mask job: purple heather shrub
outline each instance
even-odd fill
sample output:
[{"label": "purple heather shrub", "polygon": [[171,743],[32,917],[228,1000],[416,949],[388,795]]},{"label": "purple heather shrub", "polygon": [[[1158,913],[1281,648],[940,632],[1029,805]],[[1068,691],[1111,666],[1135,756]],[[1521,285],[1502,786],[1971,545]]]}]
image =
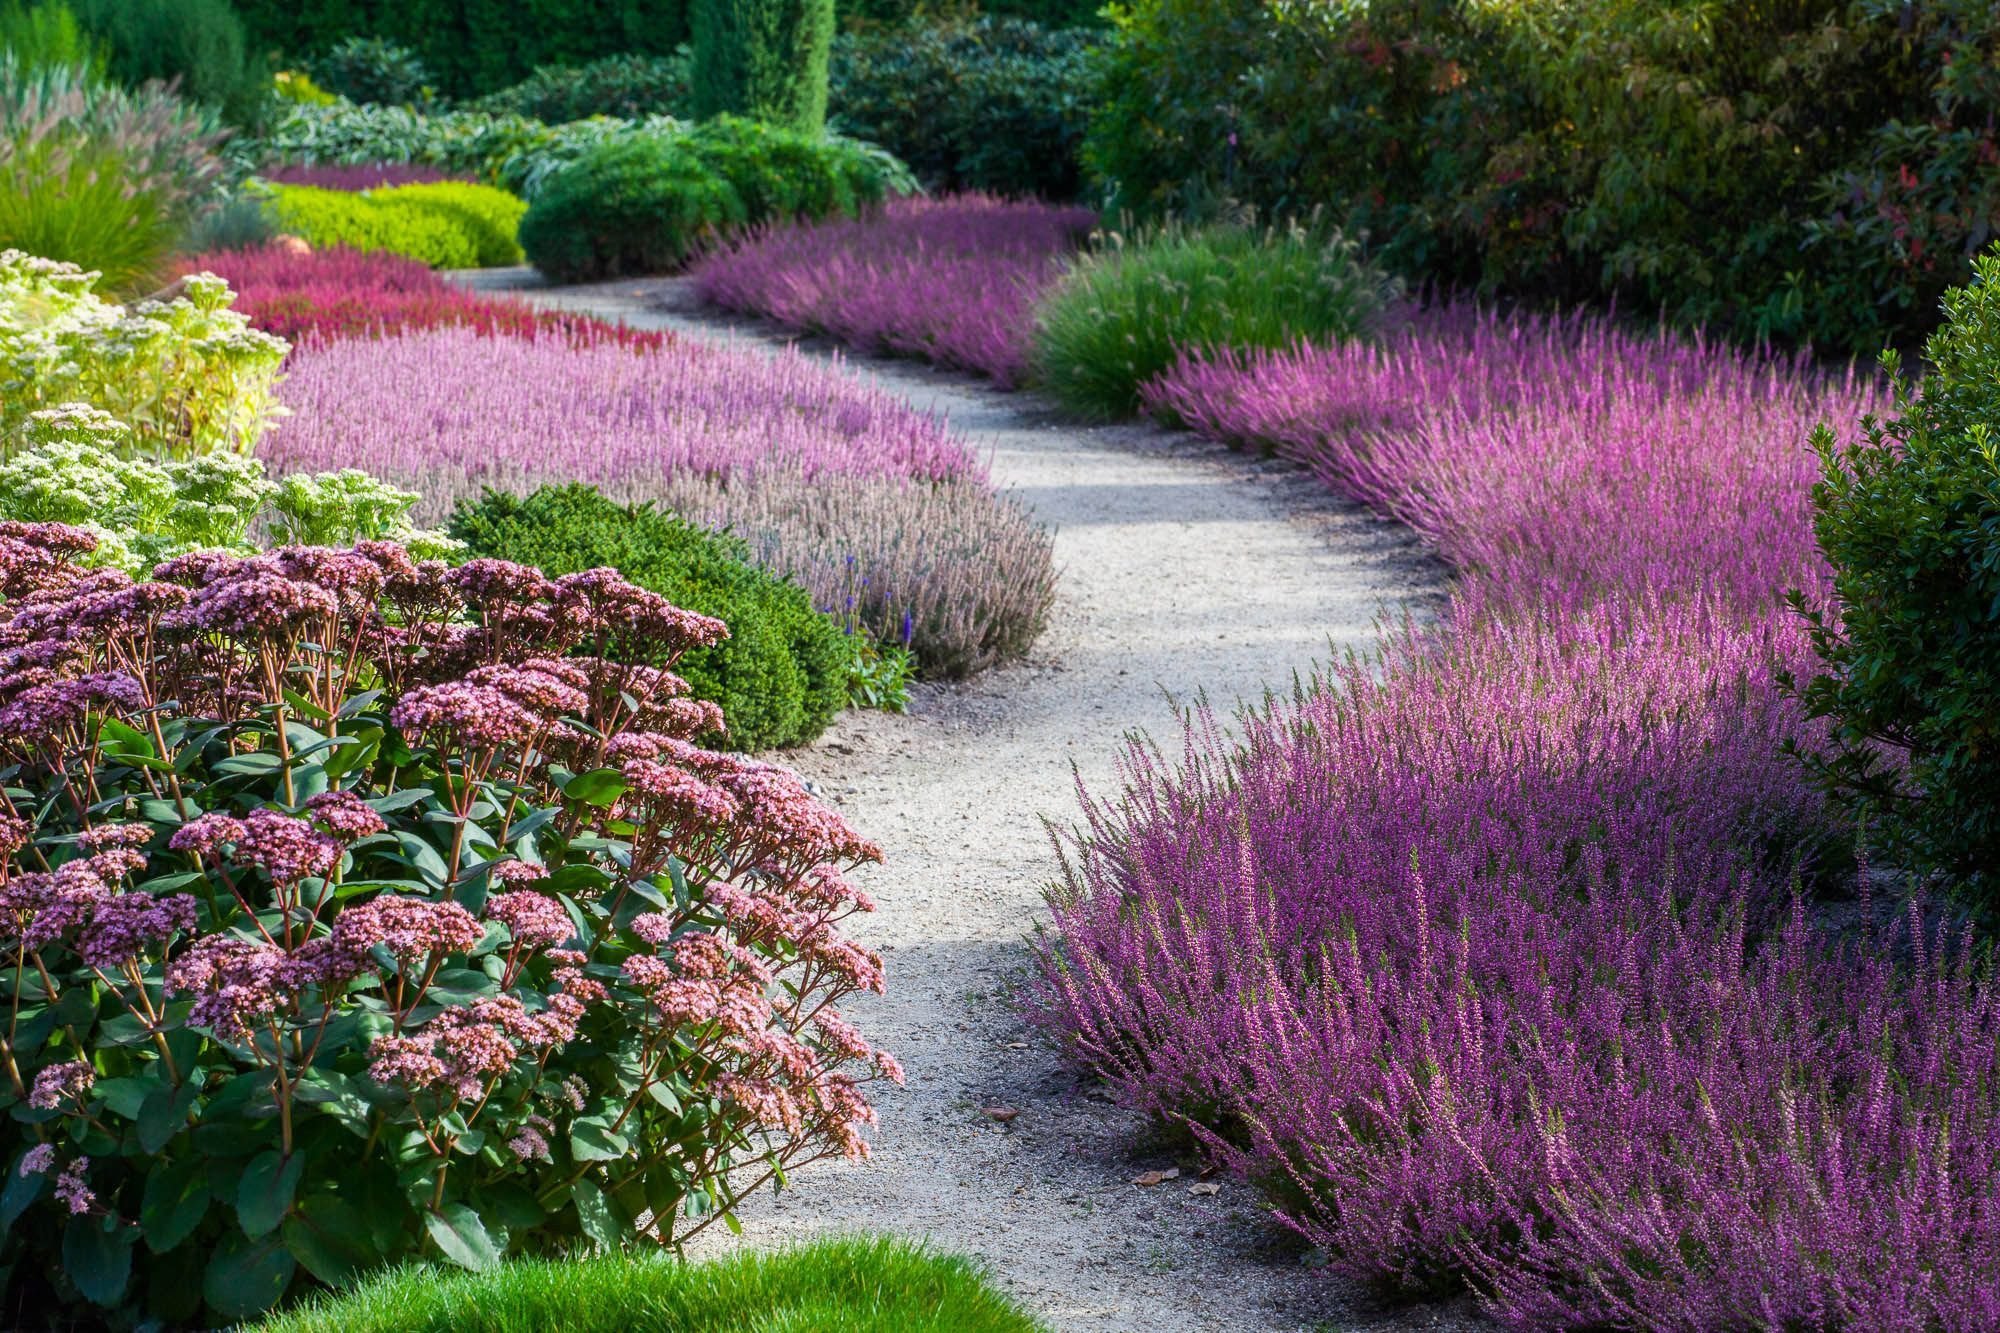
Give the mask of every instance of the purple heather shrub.
[{"label": "purple heather shrub", "polygon": [[1828,592],[1810,535],[1811,426],[1846,428],[1880,401],[1871,383],[1585,319],[1501,319],[1460,309],[1419,315],[1383,343],[1184,363],[1149,390],[1151,405],[1219,438],[1296,458],[1339,489],[1411,524],[1461,571],[1453,606],[1437,626],[1392,636],[1379,661],[1336,668],[1292,702],[1244,715],[1235,741],[1206,710],[1191,715],[1179,763],[1134,745],[1118,791],[1092,799],[1052,906],[1062,936],[1043,947],[1038,1017],[1133,1105],[1191,1124],[1216,1157],[1266,1188],[1284,1219],[1345,1272],[1413,1293],[1473,1286],[1489,1312],[1511,1327],[1973,1329],[2000,1324],[2000,991],[1972,941],[1932,925],[1919,904],[1837,936],[1801,895],[1808,877],[1838,866],[1844,833],[1780,745],[1811,740],[1776,675],[1811,661],[1803,624],[1781,607],[1786,587]]},{"label": "purple heather shrub", "polygon": [[727,309],[764,315],[798,331],[822,333],[862,350],[915,356],[982,374],[1013,388],[1026,376],[1035,302],[1096,223],[1091,209],[1003,199],[975,193],[936,198],[900,198],[868,216],[766,226],[722,248],[699,265],[693,276],[704,300]]},{"label": "purple heather shrub", "polygon": [[1053,589],[1052,541],[1020,503],[991,489],[984,464],[943,422],[868,384],[792,352],[772,356],[679,340],[644,355],[610,344],[573,348],[559,341],[489,340],[461,328],[303,347],[282,389],[292,413],[262,444],[274,473],[354,466],[424,493],[424,521],[439,520],[485,486],[525,494],[546,481],[585,481],[622,501],[657,501],[705,526],[730,529],[748,542],[758,563],[807,589],[820,609],[914,650],[927,672],[960,677],[1025,651],[1044,625]]},{"label": "purple heather shrub", "polygon": [[322,346],[296,358],[281,395],[294,414],[269,436],[263,454],[277,473],[358,465],[425,494],[424,520],[444,518],[455,500],[486,487],[524,492],[544,482],[582,481],[614,491],[688,472],[727,481],[775,467],[795,470],[809,478],[889,478],[919,482],[986,478],[985,466],[940,420],[912,408],[893,395],[792,352],[769,356],[681,341],[644,356],[616,346],[572,347],[559,343],[481,338],[472,330],[446,328]]}]

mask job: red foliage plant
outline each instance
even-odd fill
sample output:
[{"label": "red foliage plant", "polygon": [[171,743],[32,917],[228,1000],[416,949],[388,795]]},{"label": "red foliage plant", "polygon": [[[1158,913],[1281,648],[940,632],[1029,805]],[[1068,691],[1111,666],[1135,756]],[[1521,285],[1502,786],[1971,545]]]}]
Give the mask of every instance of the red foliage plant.
[{"label": "red foliage plant", "polygon": [[235,306],[261,328],[300,344],[451,326],[470,327],[483,336],[512,336],[531,341],[550,336],[580,347],[609,343],[644,351],[658,350],[669,339],[665,332],[640,330],[579,314],[535,309],[523,303],[489,297],[453,286],[420,261],[384,253],[362,253],[343,248],[307,252],[274,245],[251,249],[212,252],[188,259],[187,272],[209,271],[226,278],[238,294]]}]

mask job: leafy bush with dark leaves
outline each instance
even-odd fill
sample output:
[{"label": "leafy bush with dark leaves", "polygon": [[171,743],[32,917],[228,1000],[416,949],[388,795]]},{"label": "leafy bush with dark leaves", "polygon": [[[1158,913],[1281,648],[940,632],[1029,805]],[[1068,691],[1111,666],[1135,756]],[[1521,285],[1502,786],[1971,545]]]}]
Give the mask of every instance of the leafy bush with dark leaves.
[{"label": "leafy bush with dark leaves", "polygon": [[1831,613],[1806,606],[1827,671],[1806,685],[1810,711],[1830,722],[1833,756],[1807,758],[1829,787],[1874,821],[1891,849],[1916,865],[1968,880],[1981,907],[2000,907],[2000,577],[2000,254],[1978,259],[1974,284],[1945,296],[1946,322],[1927,343],[1929,371],[1915,388],[1901,386],[1898,417],[1871,428],[1865,441],[1841,450],[1829,430],[1816,436],[1826,475],[1815,491],[1816,536],[1834,570],[1837,601]]},{"label": "leafy bush with dark leaves", "polygon": [[815,609],[805,591],[752,565],[743,544],[648,506],[618,504],[588,485],[545,486],[525,498],[494,492],[459,507],[449,530],[474,553],[533,565],[554,576],[611,566],[635,583],[681,606],[727,623],[730,637],[682,656],[675,669],[690,683],[694,697],[717,702],[728,720],[730,748],[753,750],[799,745],[814,740],[846,702],[846,675],[851,655],[839,626]]},{"label": "leafy bush with dark leaves", "polygon": [[619,53],[581,66],[549,66],[537,69],[527,80],[478,100],[472,109],[490,113],[525,116],[555,125],[599,115],[631,120],[653,115],[686,115],[690,100],[691,52],[685,47],[665,57]]},{"label": "leafy bush with dark leaves", "polygon": [[844,130],[880,145],[906,160],[928,188],[1065,199],[1075,197],[1081,186],[1080,152],[1094,89],[1089,32],[1049,30],[1026,20],[985,18],[974,21],[921,22],[842,35],[835,43],[831,71],[831,111]]},{"label": "leafy bush with dark leaves", "polygon": [[411,49],[379,37],[355,36],[346,38],[310,62],[309,69],[314,80],[327,91],[361,104],[403,106],[422,102],[432,78],[422,60]]}]

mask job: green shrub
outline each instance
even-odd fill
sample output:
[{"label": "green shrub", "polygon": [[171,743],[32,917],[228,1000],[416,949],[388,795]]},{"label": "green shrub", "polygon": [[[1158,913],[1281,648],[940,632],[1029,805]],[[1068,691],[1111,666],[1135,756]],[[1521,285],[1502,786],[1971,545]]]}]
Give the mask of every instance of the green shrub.
[{"label": "green shrub", "polygon": [[1365,333],[1396,285],[1360,256],[1356,244],[1336,233],[1329,237],[1298,226],[1262,232],[1238,224],[1197,229],[1170,227],[1141,232],[1129,242],[1113,236],[1110,244],[1082,257],[1044,299],[1036,317],[1035,368],[1040,381],[1070,409],[1095,418],[1127,417],[1139,409],[1141,386],[1171,366],[1180,352],[1283,347],[1302,339],[1341,339]]},{"label": "green shrub", "polygon": [[369,192],[376,201],[395,207],[407,206],[429,211],[450,220],[475,241],[478,267],[506,266],[521,263],[524,256],[517,239],[519,223],[526,210],[526,202],[507,191],[484,185],[455,181],[444,181],[403,185]]},{"label": "green shrub", "polygon": [[327,1297],[259,1325],[253,1333],[550,1333],[625,1333],[636,1328],[648,1333],[1039,1333],[1043,1326],[997,1291],[976,1264],[891,1238],[822,1239],[780,1250],[739,1252],[719,1260],[691,1263],[667,1257],[599,1256],[577,1259],[519,1261],[481,1275],[411,1268],[369,1280],[350,1293]]},{"label": "green shrub", "polygon": [[1816,536],[1835,572],[1835,610],[1811,615],[1814,638],[1828,669],[1804,690],[1810,713],[1829,721],[1833,755],[1808,760],[1827,786],[1874,823],[1893,854],[1920,869],[1942,871],[1965,880],[1983,909],[2000,907],[2000,582],[2000,253],[1978,259],[1973,284],[1945,295],[1945,322],[1927,344],[1928,372],[1915,390],[1899,386],[1897,419],[1869,426],[1865,441],[1843,450],[1825,427],[1816,436],[1826,475],[1815,491]]},{"label": "green shrub", "polygon": [[10,54],[22,67],[32,70],[55,66],[73,68],[93,78],[103,75],[109,51],[81,27],[73,10],[62,0],[45,0],[41,3],[25,3],[21,0],[11,0],[0,7],[0,53]]},{"label": "green shrub", "polygon": [[520,263],[522,252],[515,235],[527,205],[503,190],[462,182],[441,182],[356,192],[287,185],[271,185],[270,211],[274,224],[282,231],[300,236],[317,249],[344,246],[367,252],[384,251],[415,258],[435,268],[466,268]]},{"label": "green shrub", "polygon": [[425,101],[431,80],[423,61],[410,49],[379,37],[349,36],[309,62],[308,69],[317,84],[332,93],[360,104],[411,105]]},{"label": "green shrub", "polygon": [[690,0],[690,24],[694,57],[693,108],[699,118],[731,113],[815,134],[824,127],[828,95],[828,64],[834,24],[834,0]]},{"label": "green shrub", "polygon": [[689,133],[683,143],[700,163],[732,184],[753,221],[795,217],[816,218],[835,213],[853,213],[859,205],[880,202],[885,193],[883,181],[867,162],[837,141],[807,136],[765,123],[725,115],[706,121]]},{"label": "green shrub", "polygon": [[689,37],[683,0],[269,0],[235,0],[261,49],[278,48],[293,58],[327,49],[349,36],[381,37],[412,49],[434,75],[438,91],[454,98],[472,98],[517,85],[543,66],[580,66],[611,55],[668,56]]},{"label": "green shrub", "polygon": [[206,274],[185,278],[173,298],[128,311],[93,292],[95,275],[71,265],[0,250],[0,454],[18,446],[33,413],[80,403],[107,412],[130,432],[125,448],[159,459],[218,451],[248,453],[269,424],[274,408],[272,389],[289,345],[255,328],[230,306],[234,298],[224,280]]},{"label": "green shrub", "polygon": [[571,282],[674,271],[686,263],[698,247],[751,220],[742,199],[733,186],[671,140],[633,134],[605,140],[554,173],[541,187],[522,220],[519,237],[529,261],[556,282]]},{"label": "green shrub", "polygon": [[1081,189],[1080,151],[1094,88],[1090,33],[1049,30],[1019,19],[926,22],[843,34],[835,40],[830,68],[830,111],[839,126],[903,158],[928,188],[942,191],[981,190],[1000,194],[1071,198]]},{"label": "green shrub", "polygon": [[260,192],[246,188],[232,191],[211,201],[197,214],[177,249],[186,254],[203,254],[219,251],[251,249],[269,243],[277,233]]},{"label": "green shrub", "polygon": [[67,0],[84,29],[108,49],[108,74],[130,87],[151,80],[174,82],[178,94],[216,110],[233,126],[254,127],[266,116],[273,98],[270,69],[261,57],[251,53],[242,22],[227,0]]},{"label": "green shrub", "polygon": [[689,652],[676,668],[700,697],[720,704],[729,723],[729,745],[750,750],[799,745],[814,739],[846,702],[849,653],[845,635],[829,617],[816,611],[804,591],[757,569],[741,544],[650,508],[619,505],[586,485],[541,488],[525,499],[489,492],[481,501],[463,503],[452,518],[449,531],[475,554],[531,564],[554,576],[605,566],[682,607],[719,618],[729,625],[731,637],[714,646]]},{"label": "green shrub", "polygon": [[556,124],[600,116],[630,119],[659,115],[685,116],[690,103],[691,51],[684,46],[668,56],[612,55],[579,67],[542,67],[521,83],[481,98],[472,109],[490,113],[524,116]]},{"label": "green shrub", "polygon": [[675,139],[686,133],[688,126],[670,116],[654,116],[638,122],[598,117],[553,126],[501,159],[493,173],[500,185],[524,199],[534,201],[554,175],[592,149],[611,140],[632,137]]},{"label": "green shrub", "polygon": [[30,71],[10,55],[0,55],[0,250],[11,248],[97,270],[113,290],[139,290],[155,279],[223,167],[214,150],[220,134],[213,113],[184,102],[156,86],[132,91],[99,82],[81,70],[57,65]]}]

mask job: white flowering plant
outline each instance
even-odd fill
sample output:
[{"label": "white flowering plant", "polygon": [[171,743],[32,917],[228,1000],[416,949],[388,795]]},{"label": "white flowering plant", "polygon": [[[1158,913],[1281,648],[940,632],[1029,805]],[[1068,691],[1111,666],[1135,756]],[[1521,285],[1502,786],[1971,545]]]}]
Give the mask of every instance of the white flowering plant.
[{"label": "white flowering plant", "polygon": [[0,1040],[0,1279],[9,1305],[113,1322],[213,1325],[249,1317],[316,1283],[341,1287],[373,1267],[420,1257],[484,1268],[507,1256],[681,1240],[731,1213],[743,1194],[825,1155],[866,1155],[867,1083],[901,1074],[834,1006],[883,984],[880,959],[845,936],[842,921],[870,905],[844,873],[880,853],[785,770],[691,744],[723,723],[670,669],[676,655],[728,632],[601,568],[556,579],[508,561],[422,562],[394,543],[184,555],[143,580],[83,564],[97,539],[74,526],[0,522]]},{"label": "white flowering plant", "polygon": [[107,301],[94,292],[99,274],[11,249],[0,251],[0,455],[19,448],[32,414],[64,404],[85,403],[108,413],[129,428],[126,450],[156,457],[183,457],[213,452],[248,453],[277,412],[273,389],[290,344],[258,329],[230,306],[235,298],[224,280],[206,272],[181,279],[166,300],[145,300],[128,307]]},{"label": "white flowering plant", "polygon": [[81,562],[137,574],[165,560],[202,549],[249,553],[259,544],[344,545],[366,540],[395,540],[418,558],[451,558],[463,545],[443,533],[414,528],[408,516],[421,497],[354,469],[270,479],[259,459],[231,453],[213,453],[156,461],[124,452],[131,430],[107,413],[86,404],[72,403],[31,413],[21,433],[27,448],[0,462],[0,521],[65,524],[89,531],[98,544]]}]

